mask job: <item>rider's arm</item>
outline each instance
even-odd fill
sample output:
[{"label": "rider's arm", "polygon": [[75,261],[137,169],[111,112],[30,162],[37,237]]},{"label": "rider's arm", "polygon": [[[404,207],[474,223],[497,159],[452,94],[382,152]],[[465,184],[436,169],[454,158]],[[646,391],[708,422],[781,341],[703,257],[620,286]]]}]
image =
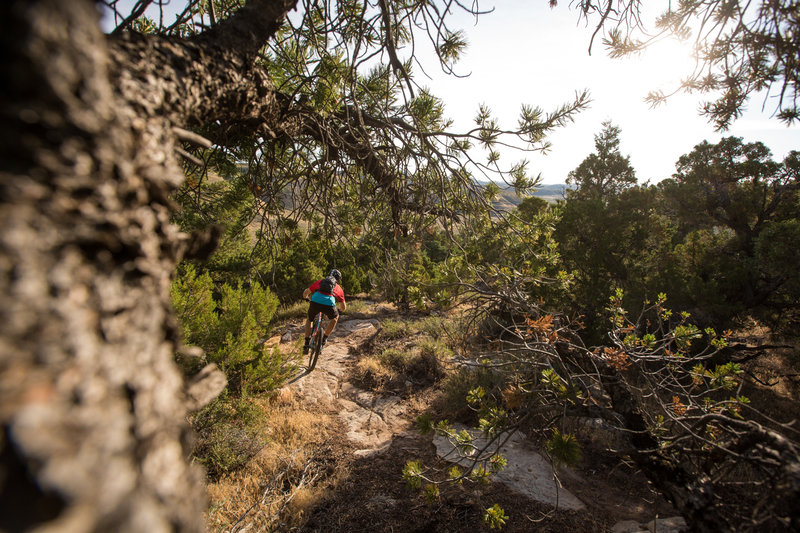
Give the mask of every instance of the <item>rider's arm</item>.
[{"label": "rider's arm", "polygon": [[346,304],[345,297],[343,289],[338,285],[334,290],[334,295],[336,299],[336,304],[343,313],[346,309],[347,305]]},{"label": "rider's arm", "polygon": [[308,288],[306,289],[305,289],[303,293],[303,298],[307,300],[310,294],[310,290]]}]

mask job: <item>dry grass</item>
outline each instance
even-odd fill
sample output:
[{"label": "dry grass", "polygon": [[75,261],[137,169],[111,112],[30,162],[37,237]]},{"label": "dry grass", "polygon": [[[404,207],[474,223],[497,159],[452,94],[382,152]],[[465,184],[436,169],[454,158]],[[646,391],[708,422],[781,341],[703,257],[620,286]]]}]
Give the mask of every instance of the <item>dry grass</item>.
[{"label": "dry grass", "polygon": [[[373,390],[384,392],[392,391],[396,392],[410,385],[429,385],[440,379],[444,374],[442,361],[438,358],[442,352],[437,349],[430,343],[419,346],[408,345],[405,349],[388,348],[376,355],[372,355],[361,358],[356,364],[353,377],[360,385]],[[448,357],[452,354],[447,352]]]},{"label": "dry grass", "polygon": [[334,421],[329,414],[301,409],[292,392],[284,390],[274,398],[256,401],[264,417],[264,433],[265,446],[243,468],[208,485],[207,492],[210,502],[206,523],[210,531],[238,531],[246,527],[252,531],[269,531],[284,530],[301,525],[312,508],[327,495],[336,482],[339,472],[334,465],[342,464],[332,456],[338,452],[325,445],[334,431]]},{"label": "dry grass", "polygon": [[352,371],[352,378],[359,386],[381,393],[401,394],[420,389],[439,381],[444,377],[446,368],[452,360],[453,353],[443,340],[449,338],[447,329],[455,323],[438,317],[408,318],[391,315],[382,321],[378,336],[371,341],[362,352],[364,354],[356,363]]},{"label": "dry grass", "polygon": [[395,370],[384,364],[377,356],[370,356],[360,359],[357,363],[354,372],[354,377],[359,383],[368,388],[375,390],[382,390],[398,381],[399,375]]},{"label": "dry grass", "polygon": [[307,314],[308,308],[308,303],[304,301],[300,301],[293,303],[280,306],[276,311],[274,318],[276,322],[283,322],[289,320],[304,318]]}]

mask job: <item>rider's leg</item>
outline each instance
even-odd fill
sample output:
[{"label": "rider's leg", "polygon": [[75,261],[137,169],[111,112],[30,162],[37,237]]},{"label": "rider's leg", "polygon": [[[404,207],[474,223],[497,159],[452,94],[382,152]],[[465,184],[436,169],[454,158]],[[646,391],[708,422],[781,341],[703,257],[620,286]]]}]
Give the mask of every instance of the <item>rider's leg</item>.
[{"label": "rider's leg", "polygon": [[326,328],[324,332],[324,336],[327,337],[332,333],[338,321],[338,315],[336,318],[332,319],[329,320],[326,326]]},{"label": "rider's leg", "polygon": [[308,318],[305,325],[304,336],[304,344],[302,350],[303,355],[307,354],[309,349],[310,344],[310,340],[312,329],[312,322]]}]

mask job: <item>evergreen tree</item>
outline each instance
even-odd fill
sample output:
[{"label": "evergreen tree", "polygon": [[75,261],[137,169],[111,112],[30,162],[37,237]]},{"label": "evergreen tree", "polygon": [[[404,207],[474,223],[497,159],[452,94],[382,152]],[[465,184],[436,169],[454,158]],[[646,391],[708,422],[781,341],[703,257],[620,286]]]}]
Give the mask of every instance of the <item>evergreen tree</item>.
[{"label": "evergreen tree", "polygon": [[651,235],[663,236],[662,222],[655,215],[655,198],[654,191],[636,186],[636,177],[628,156],[623,156],[620,151],[619,128],[606,121],[602,130],[595,138],[595,153],[589,154],[574,171],[570,172],[568,182],[577,188],[567,191],[567,199],[562,204],[555,235],[565,267],[574,274],[574,281],[572,311],[584,316],[588,337],[594,342],[602,342],[605,328],[604,312],[608,298],[617,286],[626,288],[633,298],[643,295],[645,280],[640,279],[635,290],[631,285],[634,281],[634,272],[646,271],[661,259],[653,251],[662,249],[658,242],[652,242]]},{"label": "evergreen tree", "polygon": [[574,190],[568,190],[568,197],[584,200],[592,199],[605,202],[637,183],[635,172],[631,165],[629,156],[623,156],[620,152],[619,128],[613,125],[609,120],[602,124],[603,128],[601,132],[595,136],[595,153],[588,155],[577,168],[569,173],[566,183],[574,186]]},{"label": "evergreen tree", "polygon": [[715,144],[704,142],[679,159],[674,177],[659,184],[664,196],[667,209],[675,218],[679,232],[676,236],[676,256],[681,262],[684,273],[683,287],[675,286],[674,295],[691,307],[701,309],[711,320],[725,324],[738,314],[748,311],[762,312],[762,316],[778,319],[792,316],[787,312],[798,306],[797,269],[789,266],[800,244],[795,228],[798,220],[798,192],[800,188],[800,169],[797,152],[792,152],[780,163],[772,160],[770,152],[762,143],[744,143],[741,138],[728,137]]}]

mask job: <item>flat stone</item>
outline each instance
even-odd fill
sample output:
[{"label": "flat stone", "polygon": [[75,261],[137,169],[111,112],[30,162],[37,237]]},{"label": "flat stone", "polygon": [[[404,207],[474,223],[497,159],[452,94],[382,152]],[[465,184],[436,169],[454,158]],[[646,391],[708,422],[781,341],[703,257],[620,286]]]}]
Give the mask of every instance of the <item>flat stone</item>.
[{"label": "flat stone", "polygon": [[348,358],[347,348],[339,346],[331,346],[329,342],[323,349],[317,362],[316,368],[321,369],[339,378],[344,378],[347,372],[347,368],[343,361]]},{"label": "flat stone", "polygon": [[371,329],[377,329],[379,322],[373,318],[368,320],[350,320],[338,323],[334,334],[338,334],[340,336],[350,335],[356,332],[365,332]]},{"label": "flat stone", "polygon": [[338,402],[341,408],[339,415],[347,430],[346,434],[349,440],[362,448],[375,449],[387,445],[391,442],[392,434],[389,428],[380,416],[352,401],[340,398]]},{"label": "flat stone", "polygon": [[349,382],[343,382],[340,386],[340,395],[345,397],[351,400],[361,389]]},{"label": "flat stone", "polygon": [[282,340],[281,336],[277,335],[270,338],[264,342],[264,348],[266,349],[273,348],[281,343]]},{"label": "flat stone", "polygon": [[[585,509],[584,504],[554,479],[551,464],[525,442],[525,436],[520,432],[516,432],[499,451],[508,461],[506,468],[491,477],[494,481],[502,483],[512,489],[537,501],[563,509],[576,510]],[[433,440],[440,457],[467,467],[472,462],[469,457],[460,456],[448,439],[437,435]],[[456,431],[467,429],[473,437],[475,446],[482,448],[487,442],[477,430],[468,429],[463,426],[453,426]]]},{"label": "flat stone", "polygon": [[341,392],[349,399],[366,409],[372,409],[376,401],[376,395],[373,393],[356,387],[352,386]]},{"label": "flat stone", "polygon": [[380,414],[389,425],[394,426],[403,426],[404,428],[410,425],[408,414],[409,408],[403,403],[402,399],[396,396],[391,396],[384,398],[379,398],[375,403],[373,409]]},{"label": "flat stone", "polygon": [[357,450],[353,452],[353,455],[360,458],[365,458],[372,457],[379,454],[385,452],[389,448],[390,444],[385,445],[378,448],[364,449]]},{"label": "flat stone", "polygon": [[338,381],[336,377],[318,368],[289,386],[296,389],[298,395],[313,403],[318,403],[327,404],[334,401],[338,387]]}]

